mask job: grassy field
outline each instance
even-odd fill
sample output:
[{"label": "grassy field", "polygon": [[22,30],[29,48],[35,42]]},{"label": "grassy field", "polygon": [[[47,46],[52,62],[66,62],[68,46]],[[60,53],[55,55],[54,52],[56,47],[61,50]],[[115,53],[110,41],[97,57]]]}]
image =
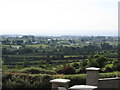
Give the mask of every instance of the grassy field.
[{"label": "grassy field", "polygon": [[28,57],[39,57],[37,58],[42,57],[44,57],[40,55],[28,54],[22,54],[20,55],[8,55],[6,56],[13,57],[23,58]]},{"label": "grassy field", "polygon": [[111,45],[118,45],[118,41],[114,41],[116,42],[106,42],[109,43]]},{"label": "grassy field", "polygon": [[48,47],[50,45],[41,44],[38,44],[34,45],[26,45],[26,47],[34,47],[39,48],[41,46],[44,48]]},{"label": "grassy field", "polygon": [[22,47],[19,45],[2,45],[2,47],[11,47],[9,46],[14,47]]},{"label": "grassy field", "polygon": [[[41,46],[44,48],[48,47],[50,45],[40,44],[37,44],[33,45],[26,45],[26,47],[34,47],[39,48]],[[2,47],[11,47],[9,46],[14,47],[23,47],[20,45],[2,45]]]}]

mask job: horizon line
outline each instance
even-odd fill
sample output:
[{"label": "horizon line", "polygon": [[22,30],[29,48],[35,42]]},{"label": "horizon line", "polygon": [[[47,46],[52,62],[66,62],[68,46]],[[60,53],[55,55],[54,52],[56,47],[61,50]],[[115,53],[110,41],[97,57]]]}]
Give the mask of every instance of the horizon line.
[{"label": "horizon line", "polygon": [[35,34],[0,34],[0,36],[4,36],[6,35],[10,36],[8,35],[12,36],[16,35],[14,36],[22,36],[20,35],[25,36],[60,36],[58,37],[63,36],[120,36],[118,35],[76,35],[78,34],[74,35],[70,35],[72,34],[66,35],[68,34],[58,35],[47,35],[43,34],[45,35]]}]

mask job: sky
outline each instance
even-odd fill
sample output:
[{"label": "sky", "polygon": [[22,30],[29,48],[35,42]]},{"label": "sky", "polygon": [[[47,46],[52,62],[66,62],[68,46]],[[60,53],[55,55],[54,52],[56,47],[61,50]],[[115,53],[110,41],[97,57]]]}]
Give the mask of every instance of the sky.
[{"label": "sky", "polygon": [[38,35],[47,35],[51,36],[64,35],[79,35],[83,36],[92,35],[92,36],[96,35],[100,35],[104,36],[105,35],[109,36],[113,36],[118,34],[118,1],[120,0],[0,0],[0,34],[22,34],[27,35],[25,34]]}]

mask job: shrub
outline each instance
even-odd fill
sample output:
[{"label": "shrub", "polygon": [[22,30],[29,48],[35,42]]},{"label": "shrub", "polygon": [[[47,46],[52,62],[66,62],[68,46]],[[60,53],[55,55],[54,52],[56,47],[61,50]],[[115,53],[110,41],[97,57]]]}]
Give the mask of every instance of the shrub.
[{"label": "shrub", "polygon": [[120,73],[100,73],[99,76],[99,78],[113,78],[117,76],[120,76]]},{"label": "shrub", "polygon": [[106,64],[108,60],[108,58],[102,55],[101,55],[95,54],[97,55],[90,55],[88,58],[88,66],[91,67],[96,67],[103,68]]},{"label": "shrub", "polygon": [[50,70],[43,69],[34,67],[29,67],[31,68],[25,68],[17,71],[23,73],[38,74],[54,74],[56,73]]},{"label": "shrub", "polygon": [[[66,79],[70,79],[71,80],[70,85],[70,87],[74,85],[85,85],[86,83],[86,74],[82,74],[66,75],[56,75],[40,74],[35,74],[19,73],[3,72],[2,75],[3,73],[2,77],[2,81],[3,85],[2,88],[38,88],[44,90],[44,88],[49,88],[49,90],[51,90],[51,86],[52,88],[50,81],[50,80],[58,78]],[[120,73],[118,72],[114,72],[116,73],[101,73],[99,74],[99,78],[107,78],[116,77],[116,75],[120,76]]]},{"label": "shrub", "polygon": [[66,75],[62,77],[65,79],[70,79],[71,80],[70,85],[70,87],[76,85],[85,85],[86,83],[86,74],[77,74],[73,75]]},{"label": "shrub", "polygon": [[86,69],[85,71],[86,68],[84,67],[80,67],[82,68],[76,69],[76,73],[78,74],[82,74],[86,73]]},{"label": "shrub", "polygon": [[111,64],[109,64],[107,65],[101,69],[101,72],[105,72],[103,73],[108,72],[113,72],[113,68],[109,65]]},{"label": "shrub", "polygon": [[78,69],[80,67],[79,63],[75,62],[71,65],[75,68]]},{"label": "shrub", "polygon": [[113,63],[113,67],[114,71],[120,71],[120,60],[118,59],[119,60],[115,60],[111,63]]},{"label": "shrub", "polygon": [[71,66],[64,66],[55,72],[58,72],[56,73],[63,74],[75,74],[75,69]]},{"label": "shrub", "polygon": [[3,85],[2,88],[46,88],[47,85],[47,88],[51,88],[51,85],[49,81],[52,79],[53,79],[51,75],[43,74],[36,74],[38,75],[34,74],[35,75],[31,74],[17,73],[3,73],[3,77],[2,81]]}]

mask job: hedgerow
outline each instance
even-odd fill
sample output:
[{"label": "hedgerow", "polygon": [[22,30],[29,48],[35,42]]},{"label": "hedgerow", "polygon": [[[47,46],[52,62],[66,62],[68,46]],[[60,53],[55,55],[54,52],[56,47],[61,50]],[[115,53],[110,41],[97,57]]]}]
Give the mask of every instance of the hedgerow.
[{"label": "hedgerow", "polygon": [[[55,79],[61,78],[64,79],[69,79],[71,80],[70,85],[70,87],[74,85],[85,85],[86,83],[86,74],[80,74],[64,75],[61,74],[59,75],[42,74],[36,74],[20,73],[4,72],[3,71],[2,80],[3,86],[1,87],[6,88],[49,88],[51,90],[52,84],[51,86],[50,80]],[[99,76],[99,78],[108,78],[115,77],[117,76],[115,75],[120,76],[120,73],[100,73]]]}]

